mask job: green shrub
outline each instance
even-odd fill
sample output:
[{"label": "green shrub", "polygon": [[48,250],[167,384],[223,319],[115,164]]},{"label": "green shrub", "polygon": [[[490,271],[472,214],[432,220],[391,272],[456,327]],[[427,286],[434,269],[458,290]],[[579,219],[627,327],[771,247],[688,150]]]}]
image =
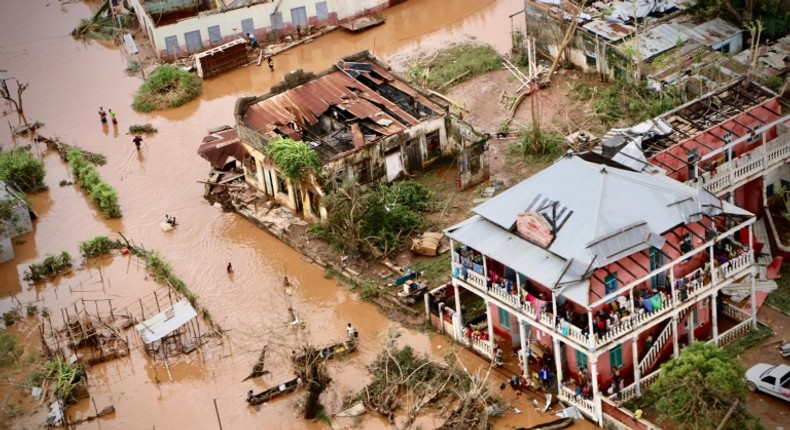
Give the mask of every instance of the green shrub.
[{"label": "green shrub", "polygon": [[147,112],[180,106],[198,97],[202,91],[202,81],[194,74],[182,70],[175,66],[166,64],[158,67],[146,80],[135,94],[132,106],[136,111]]},{"label": "green shrub", "polygon": [[266,153],[281,170],[283,174],[293,181],[300,181],[306,175],[311,172],[315,173],[319,171],[321,167],[321,160],[318,152],[304,142],[298,141],[289,138],[279,137],[270,141],[266,147]]},{"label": "green shrub", "polygon": [[35,282],[54,277],[71,267],[72,267],[72,258],[68,252],[64,251],[57,255],[47,254],[42,262],[31,264],[24,275],[24,280]]},{"label": "green shrub", "polygon": [[123,247],[123,244],[117,240],[112,240],[105,236],[98,236],[90,240],[84,241],[79,244],[79,249],[82,256],[88,258],[92,258],[108,254],[114,249],[119,249]]},{"label": "green shrub", "polygon": [[2,314],[3,324],[7,327],[11,326],[21,319],[21,316],[17,308],[13,308],[8,311]]},{"label": "green shrub", "polygon": [[108,218],[120,218],[122,215],[117,193],[110,185],[103,181],[93,165],[86,160],[82,152],[79,149],[73,148],[67,152],[67,159],[71,165],[71,169],[74,176],[81,188],[86,191],[91,199]]},{"label": "green shrub", "polygon": [[158,130],[149,123],[144,124],[138,124],[130,125],[129,130],[129,134],[140,134],[144,133],[151,134],[156,133]]},{"label": "green shrub", "polygon": [[24,192],[38,192],[48,189],[44,182],[45,170],[43,161],[39,160],[29,153],[26,148],[18,148],[8,151],[0,150],[0,180],[8,181],[12,181]]}]

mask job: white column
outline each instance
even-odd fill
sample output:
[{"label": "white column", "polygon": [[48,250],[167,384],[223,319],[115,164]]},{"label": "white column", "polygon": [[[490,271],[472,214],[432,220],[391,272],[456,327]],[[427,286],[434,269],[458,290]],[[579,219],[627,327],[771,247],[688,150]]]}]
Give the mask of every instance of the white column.
[{"label": "white column", "polygon": [[554,359],[556,370],[558,386],[558,392],[561,392],[560,387],[562,383],[563,377],[562,360],[560,346],[560,339],[553,334],[553,347]]},{"label": "white column", "polygon": [[[455,308],[457,314],[461,316],[461,307],[459,291],[459,287],[455,284],[453,283],[454,292]],[[462,322],[462,317],[461,320]]]},{"label": "white column", "polygon": [[677,289],[675,285],[674,270],[674,266],[672,266],[669,270],[670,283],[671,293],[673,303],[673,307],[674,307],[678,306],[677,295]]},{"label": "white column", "polygon": [[424,296],[425,313],[426,317],[426,321],[430,322],[430,310],[429,297],[429,293],[425,293]]},{"label": "white column", "polygon": [[[757,328],[757,307],[756,300],[755,281],[754,266],[750,275],[751,310],[752,324],[752,328],[755,329]],[[753,224],[748,225],[749,249],[753,256],[753,264],[757,261],[757,256],[753,248]]]},{"label": "white column", "polygon": [[718,345],[718,327],[717,296],[718,291],[714,288],[714,292],[711,297],[711,305],[712,327],[712,333],[714,344]]},{"label": "white column", "polygon": [[446,333],[444,329],[444,320],[443,315],[444,307],[445,307],[444,303],[439,303],[438,307],[439,317],[440,326],[439,329],[443,334],[447,334]]},{"label": "white column", "polygon": [[718,270],[714,263],[715,259],[714,258],[714,247],[715,243],[711,243],[709,251],[710,260],[711,280],[711,286],[715,289],[718,284],[717,279],[717,274]]},{"label": "white column", "polygon": [[491,346],[492,352],[492,361],[494,358],[493,349],[495,345],[494,340],[494,336],[492,312],[493,303],[487,300],[486,301],[487,317],[489,340]]},{"label": "white column", "polygon": [[590,309],[587,314],[588,314],[588,322],[589,320],[588,328],[589,332],[588,337],[588,344],[591,349],[594,349],[595,345],[595,334],[593,328],[594,322],[592,316],[592,310]]},{"label": "white column", "polygon": [[601,393],[598,384],[598,373],[597,366],[598,354],[592,354],[588,352],[588,361],[591,371],[592,389],[595,408],[596,419],[600,425],[600,413],[599,409],[600,399]]},{"label": "white column", "polygon": [[679,351],[678,320],[678,315],[673,315],[671,319],[672,328],[673,344],[673,352],[674,358],[679,358]]},{"label": "white column", "polygon": [[522,359],[522,376],[528,377],[528,358],[529,354],[528,349],[528,341],[529,335],[526,331],[526,326],[523,321],[519,317],[518,322],[519,326],[520,342],[520,352]]},{"label": "white column", "polygon": [[632,338],[632,351],[633,369],[634,377],[636,392],[637,396],[641,396],[641,388],[640,384],[641,376],[641,372],[639,367],[638,348],[638,338],[635,334]]},{"label": "white column", "polygon": [[688,334],[689,346],[693,344],[695,341],[694,328],[695,330],[694,323],[693,315],[697,307],[697,303],[694,303],[689,310],[687,318],[687,326],[689,327]]}]

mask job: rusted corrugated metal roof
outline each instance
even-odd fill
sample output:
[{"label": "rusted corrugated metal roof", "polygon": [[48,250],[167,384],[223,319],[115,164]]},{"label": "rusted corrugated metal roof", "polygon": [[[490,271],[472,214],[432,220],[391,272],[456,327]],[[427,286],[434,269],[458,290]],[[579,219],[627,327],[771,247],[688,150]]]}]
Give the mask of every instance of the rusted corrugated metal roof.
[{"label": "rusted corrugated metal roof", "polygon": [[409,95],[434,112],[439,112],[444,110],[423,96],[417,91],[405,83],[400,81],[383,67],[371,62],[371,71],[354,71],[360,79],[355,79],[342,71],[338,70],[286,91],[264,99],[248,107],[244,115],[244,121],[252,127],[264,133],[276,130],[294,138],[299,138],[293,126],[300,127],[316,124],[320,116],[325,114],[333,106],[360,120],[368,120],[362,123],[373,130],[386,136],[398,133],[410,126],[418,124],[420,120],[404,110],[391,100],[363,83],[360,77],[366,77],[371,82],[391,86]]},{"label": "rusted corrugated metal roof", "polygon": [[[665,23],[652,28],[639,36],[639,46],[642,57],[642,60],[646,60],[671,49],[687,41],[689,37],[687,33],[688,29],[682,25],[671,23]],[[628,42],[633,43],[633,40]]]},{"label": "rusted corrugated metal roof", "polygon": [[214,168],[221,169],[230,162],[234,160],[242,161],[250,155],[239,140],[237,131],[234,127],[229,129],[218,131],[203,138],[203,142],[198,149],[198,154],[211,163]]},{"label": "rusted corrugated metal roof", "polygon": [[618,41],[629,35],[634,31],[634,27],[623,24],[596,19],[584,25],[583,28],[597,35],[598,35],[611,42]]},{"label": "rusted corrugated metal roof", "polygon": [[716,19],[706,22],[688,30],[689,35],[697,41],[702,44],[710,47],[726,40],[742,32],[742,30],[725,21],[720,18],[716,18]]}]

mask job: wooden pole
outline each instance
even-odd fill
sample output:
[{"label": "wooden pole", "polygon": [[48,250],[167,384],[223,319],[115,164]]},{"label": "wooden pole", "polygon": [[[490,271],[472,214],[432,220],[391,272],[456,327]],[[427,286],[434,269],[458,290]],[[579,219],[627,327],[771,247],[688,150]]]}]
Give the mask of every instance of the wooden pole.
[{"label": "wooden pole", "polygon": [[215,410],[217,416],[219,427],[220,430],[222,430],[222,426],[220,417],[219,413],[216,399],[213,399]]}]

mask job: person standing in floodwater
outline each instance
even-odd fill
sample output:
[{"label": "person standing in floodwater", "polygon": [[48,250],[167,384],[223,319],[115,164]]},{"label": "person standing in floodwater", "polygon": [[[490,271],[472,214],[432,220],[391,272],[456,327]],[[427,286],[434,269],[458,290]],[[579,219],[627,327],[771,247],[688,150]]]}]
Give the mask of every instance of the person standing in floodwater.
[{"label": "person standing in floodwater", "polygon": [[101,123],[106,124],[107,122],[107,113],[102,109],[104,108],[100,106],[98,113],[100,117]]},{"label": "person standing in floodwater", "polygon": [[270,72],[274,72],[274,70],[273,61],[271,57],[267,57],[267,63],[270,70]]},{"label": "person standing in floodwater", "polygon": [[140,135],[135,135],[133,141],[136,147],[137,151],[139,151],[143,139],[142,138]]},{"label": "person standing in floodwater", "polygon": [[231,274],[232,272],[233,274],[233,270],[231,262],[229,262],[227,266],[227,273]]},{"label": "person standing in floodwater", "polygon": [[117,125],[118,123],[117,119],[116,118],[116,113],[111,110],[113,109],[109,109],[109,115],[111,119],[111,121],[113,125]]}]

